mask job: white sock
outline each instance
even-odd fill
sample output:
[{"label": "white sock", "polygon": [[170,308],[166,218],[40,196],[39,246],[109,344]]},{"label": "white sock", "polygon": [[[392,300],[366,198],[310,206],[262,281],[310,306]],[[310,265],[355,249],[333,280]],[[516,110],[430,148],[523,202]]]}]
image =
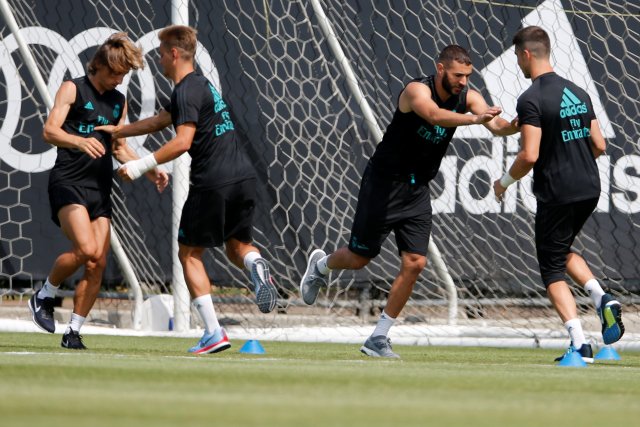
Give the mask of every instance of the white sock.
[{"label": "white sock", "polygon": [[605,293],[598,281],[595,279],[590,279],[585,283],[584,288],[588,293],[594,303],[596,308],[600,308],[602,297]]},{"label": "white sock", "polygon": [[58,286],[54,286],[49,280],[49,278],[47,278],[43,286],[40,290],[37,297],[38,299],[51,298],[55,298],[58,288]]},{"label": "white sock", "polygon": [[330,255],[325,256],[319,260],[317,262],[316,266],[319,272],[324,275],[328,275],[331,271],[327,264],[329,256]]},{"label": "white sock", "polygon": [[73,313],[72,312],[70,321],[66,330],[68,333],[70,329],[79,332],[86,318],[75,313]]},{"label": "white sock", "polygon": [[259,252],[255,251],[251,251],[246,254],[243,259],[243,263],[244,263],[246,269],[250,272],[252,271],[253,265],[256,260],[262,258]]},{"label": "white sock", "polygon": [[210,294],[204,295],[193,299],[192,303],[197,310],[204,324],[205,328],[205,332],[208,334],[213,333],[216,329],[220,327],[213,304]]},{"label": "white sock", "polygon": [[[256,260],[260,259],[264,260],[259,252],[255,251],[251,251],[246,254],[243,260],[245,267],[249,272],[251,274],[254,265]],[[258,264],[257,268],[257,272],[263,281],[266,281],[266,276],[265,278],[263,267]]]},{"label": "white sock", "polygon": [[372,337],[381,335],[386,337],[391,327],[394,323],[396,319],[391,317],[383,310],[381,314],[378,322],[372,334],[371,335]]},{"label": "white sock", "polygon": [[586,339],[579,319],[575,318],[567,321],[564,325],[568,332],[570,336],[572,342],[575,348],[578,349],[584,344],[586,343]]}]

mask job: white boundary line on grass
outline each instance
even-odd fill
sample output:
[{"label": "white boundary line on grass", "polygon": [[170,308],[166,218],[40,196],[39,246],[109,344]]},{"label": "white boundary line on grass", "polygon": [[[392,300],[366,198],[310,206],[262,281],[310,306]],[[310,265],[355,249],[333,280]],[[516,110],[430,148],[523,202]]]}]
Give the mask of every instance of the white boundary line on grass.
[{"label": "white boundary line on grass", "polygon": [[[481,328],[468,326],[434,326],[396,325],[389,334],[393,344],[402,345],[433,346],[469,346],[507,348],[534,348],[565,349],[569,343],[565,332],[561,330],[540,329],[536,330],[486,326]],[[248,340],[327,343],[363,344],[371,330],[370,326],[316,327],[249,328],[229,326],[225,328],[230,340]],[[202,330],[191,330],[184,332],[162,331],[138,331],[130,329],[102,327],[87,325],[82,328],[82,335],[102,335],[198,338],[202,335]],[[25,332],[44,333],[29,320],[3,319],[0,323],[0,332]],[[612,346],[618,351],[640,351],[640,334],[627,333],[620,342]],[[601,338],[598,333],[586,333],[596,349],[602,347]],[[56,330],[59,335],[67,326],[58,324]]]}]

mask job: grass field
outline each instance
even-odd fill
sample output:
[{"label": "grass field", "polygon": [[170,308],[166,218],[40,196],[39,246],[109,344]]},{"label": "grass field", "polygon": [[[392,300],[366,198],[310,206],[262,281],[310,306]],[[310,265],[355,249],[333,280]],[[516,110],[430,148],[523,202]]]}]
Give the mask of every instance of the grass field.
[{"label": "grass field", "polygon": [[621,353],[622,361],[604,361],[583,369],[556,367],[552,361],[558,350],[396,346],[395,350],[403,356],[402,361],[376,360],[360,355],[357,345],[261,342],[266,351],[264,355],[248,355],[237,352],[243,342],[234,341],[231,349],[217,355],[189,356],[184,350],[193,344],[194,339],[103,336],[94,335],[84,337],[90,351],[74,352],[59,348],[60,335],[0,333],[0,426],[182,426],[453,426],[636,426],[640,415],[640,352]]}]

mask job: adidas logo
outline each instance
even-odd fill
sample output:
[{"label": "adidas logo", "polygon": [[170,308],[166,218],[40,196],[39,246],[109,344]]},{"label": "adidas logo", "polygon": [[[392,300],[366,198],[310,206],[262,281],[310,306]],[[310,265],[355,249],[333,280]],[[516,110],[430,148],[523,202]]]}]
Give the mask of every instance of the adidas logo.
[{"label": "adidas logo", "polygon": [[88,102],[84,105],[84,108],[87,110],[94,110],[94,109],[93,105],[91,101],[90,101]]},{"label": "adidas logo", "polygon": [[588,109],[585,103],[580,100],[576,95],[567,88],[564,88],[562,96],[560,115],[561,118],[564,118],[586,113]]}]

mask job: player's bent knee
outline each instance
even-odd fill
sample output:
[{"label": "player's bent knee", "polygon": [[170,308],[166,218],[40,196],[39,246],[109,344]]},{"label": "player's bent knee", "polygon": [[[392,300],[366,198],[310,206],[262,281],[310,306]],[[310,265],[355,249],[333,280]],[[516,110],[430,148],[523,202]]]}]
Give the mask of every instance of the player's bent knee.
[{"label": "player's bent knee", "polygon": [[367,265],[368,265],[371,260],[370,258],[367,258],[360,255],[354,254],[353,254],[350,260],[350,269],[354,270],[358,270],[363,268]]},{"label": "player's bent knee", "polygon": [[88,271],[97,272],[101,274],[106,268],[107,261],[106,257],[101,254],[98,257],[87,260],[85,264],[85,269]]},{"label": "player's bent knee", "polygon": [[82,246],[75,251],[76,255],[81,262],[81,263],[85,264],[90,262],[95,263],[99,262],[101,255],[96,245],[88,244]]},{"label": "player's bent knee", "polygon": [[205,249],[198,247],[192,247],[183,245],[179,245],[178,256],[180,262],[183,267],[193,260],[200,260]]},{"label": "player's bent knee", "polygon": [[422,271],[424,270],[425,264],[423,263],[411,263],[413,264],[403,265],[402,270],[404,274],[409,275],[415,277],[419,276]]},{"label": "player's bent knee", "polygon": [[415,254],[403,254],[402,259],[402,270],[406,273],[410,274],[419,275],[424,269],[426,267],[427,261],[426,257],[421,255]]},{"label": "player's bent knee", "polygon": [[565,271],[556,271],[554,272],[549,272],[541,273],[541,277],[544,285],[546,290],[548,290],[550,286],[558,282],[564,282],[565,278]]}]

